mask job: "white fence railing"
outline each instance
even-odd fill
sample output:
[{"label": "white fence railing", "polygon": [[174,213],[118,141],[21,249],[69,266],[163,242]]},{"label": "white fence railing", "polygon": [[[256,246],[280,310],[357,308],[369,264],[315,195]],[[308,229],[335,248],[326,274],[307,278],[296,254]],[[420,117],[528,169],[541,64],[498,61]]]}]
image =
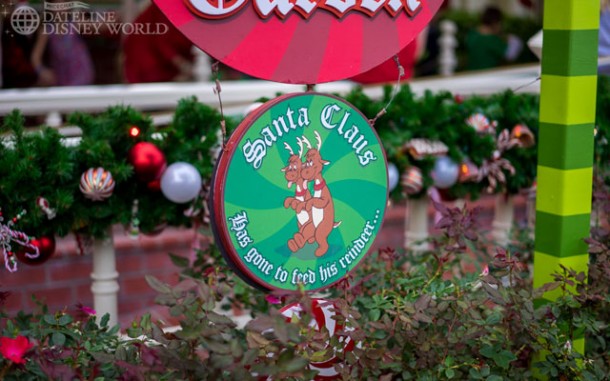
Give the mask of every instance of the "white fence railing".
[{"label": "white fence railing", "polygon": [[[19,109],[25,116],[38,115],[47,116],[46,122],[52,126],[59,126],[62,122],[62,116],[75,111],[98,112],[114,105],[129,105],[144,112],[173,110],[180,99],[195,95],[202,103],[218,107],[218,99],[214,91],[215,84],[210,82],[195,82],[193,83],[163,83],[124,85],[37,88],[0,90],[0,116],[5,115],[14,109]],[[506,89],[523,87],[519,91],[535,93],[539,92],[539,83],[533,83],[538,76],[539,65],[530,65],[517,68],[479,72],[448,77],[438,77],[420,80],[415,80],[410,83],[414,92],[421,95],[426,89],[434,92],[444,90],[463,95],[486,95],[502,91]],[[250,103],[261,97],[273,98],[279,93],[301,92],[305,90],[305,86],[284,84],[258,80],[228,81],[222,83],[221,97],[226,114],[241,114]],[[325,93],[346,94],[358,84],[346,81],[317,85],[314,90]],[[382,94],[382,86],[365,87],[366,94],[372,98],[379,98]]]}]

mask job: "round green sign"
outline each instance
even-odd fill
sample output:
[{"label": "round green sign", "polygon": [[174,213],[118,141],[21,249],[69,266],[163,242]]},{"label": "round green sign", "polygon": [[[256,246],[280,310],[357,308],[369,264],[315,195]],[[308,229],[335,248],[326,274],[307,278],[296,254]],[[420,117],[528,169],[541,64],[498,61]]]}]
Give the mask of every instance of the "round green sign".
[{"label": "round green sign", "polygon": [[213,226],[217,239],[232,268],[249,283],[270,290],[297,290],[301,287],[309,291],[325,288],[340,280],[360,263],[371,247],[382,223],[387,202],[388,188],[387,164],[384,151],[376,133],[364,116],[346,101],[332,96],[310,92],[283,96],[266,103],[248,116],[231,137],[218,163],[213,185],[212,200]]}]

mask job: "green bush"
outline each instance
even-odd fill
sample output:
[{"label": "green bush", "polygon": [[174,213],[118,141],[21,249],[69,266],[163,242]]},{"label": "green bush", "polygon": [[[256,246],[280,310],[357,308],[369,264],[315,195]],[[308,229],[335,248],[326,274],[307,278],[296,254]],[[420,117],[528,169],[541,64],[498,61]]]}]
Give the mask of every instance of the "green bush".
[{"label": "green bush", "polygon": [[[536,374],[552,380],[605,380],[610,369],[610,356],[607,351],[610,315],[610,252],[608,234],[589,240],[592,258],[588,276],[562,268],[554,282],[533,290],[526,261],[532,254],[500,249],[488,256],[489,244],[477,240],[474,212],[464,209],[451,209],[436,205],[443,216],[438,225],[445,233],[432,241],[433,250],[417,257],[387,249],[372,256],[353,274],[326,292],[325,299],[333,302],[338,328],[332,338],[326,330],[312,329],[308,294],[268,295],[249,289],[245,292],[236,286],[239,282],[226,266],[213,246],[201,253],[193,267],[179,257],[171,257],[183,269],[180,283],[171,286],[149,277],[149,284],[159,292],[157,303],[168,308],[170,314],[181,322],[179,331],[166,334],[147,314],[127,329],[128,338],[117,339],[115,328],[95,324],[92,317],[76,318],[65,310],[50,315],[44,308],[34,315],[2,316],[2,338],[25,336],[32,345],[16,361],[10,360],[1,345],[0,369],[6,380],[81,379],[159,380],[278,379],[309,380],[316,374],[308,364],[336,357],[335,368],[343,380],[371,379],[380,380],[530,380]],[[214,308],[224,300],[237,302],[252,311],[254,318],[242,330]],[[301,302],[305,311],[297,321],[287,322],[272,303]],[[471,262],[473,254],[491,257],[492,261],[478,271],[464,271],[464,265]],[[539,303],[543,293],[560,289],[558,300],[544,304]],[[587,338],[585,353],[577,352],[578,338]],[[358,344],[350,351],[344,351],[346,337]],[[517,242],[522,250],[529,247],[525,242]]]}]

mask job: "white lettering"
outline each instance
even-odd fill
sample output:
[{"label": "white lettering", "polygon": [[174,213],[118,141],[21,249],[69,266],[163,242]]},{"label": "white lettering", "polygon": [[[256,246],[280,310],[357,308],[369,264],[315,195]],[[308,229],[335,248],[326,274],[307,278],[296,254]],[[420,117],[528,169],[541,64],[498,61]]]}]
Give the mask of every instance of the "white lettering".
[{"label": "white lettering", "polygon": [[359,162],[362,166],[366,166],[367,165],[372,161],[378,160],[377,159],[377,157],[375,157],[373,152],[369,150],[366,150],[363,155],[358,155]]},{"label": "white lettering", "polygon": [[298,269],[294,269],[292,275],[291,283],[294,285],[301,284],[305,285],[310,284],[312,284],[316,282],[316,274],[312,270],[308,269],[304,272],[300,272]]},{"label": "white lettering", "polygon": [[362,0],[361,7],[362,8],[369,11],[370,15],[374,15],[383,5],[385,1],[386,0],[377,0],[379,1],[371,0]]},{"label": "white lettering", "polygon": [[277,141],[276,137],[270,129],[270,128],[271,127],[267,126],[261,130],[261,134],[263,137],[265,144],[270,147],[273,143]]},{"label": "white lettering", "polygon": [[265,17],[269,16],[271,12],[275,10],[279,17],[283,18],[293,9],[294,5],[290,0],[256,0],[254,3],[257,11],[261,16]]},{"label": "white lettering", "polygon": [[306,17],[312,13],[313,11],[317,6],[317,2],[308,0],[296,0],[295,5],[295,6],[299,8],[304,12],[298,12],[300,13],[304,16]]},{"label": "white lettering", "polygon": [[419,0],[407,0],[407,10],[411,12],[411,14],[418,10],[421,5],[421,1]]},{"label": "white lettering", "polygon": [[279,137],[283,136],[283,133],[289,131],[283,116],[281,116],[276,119],[272,121],[273,126],[275,127],[277,134]]},{"label": "white lettering", "polygon": [[265,142],[261,139],[256,139],[253,143],[248,139],[243,147],[243,152],[247,162],[252,163],[255,169],[259,169],[266,154],[266,147]]},{"label": "white lettering", "polygon": [[334,104],[330,105],[328,105],[323,108],[321,115],[321,122],[322,126],[328,129],[334,129],[336,126],[336,124],[332,124],[333,115],[335,111],[340,111],[341,109],[338,105]]},{"label": "white lettering", "polygon": [[390,13],[394,14],[398,13],[398,12],[403,6],[403,4],[401,0],[389,0],[389,1],[386,5],[392,12]]},{"label": "white lettering", "polygon": [[278,138],[290,133],[298,127],[301,128],[307,127],[310,123],[308,113],[308,109],[304,107],[299,109],[297,119],[295,124],[294,116],[295,112],[288,107],[285,112],[285,116],[279,116],[271,121],[271,125],[267,125],[261,129],[260,134],[262,138],[257,139],[253,141],[247,140],[242,149],[246,161],[253,164],[254,169],[259,169],[267,153],[267,147],[270,147],[278,141]]},{"label": "white lettering", "polygon": [[299,127],[305,127],[309,126],[310,122],[308,114],[308,109],[303,107],[299,109],[299,113],[298,120]]},{"label": "white lettering", "polygon": [[211,16],[211,18],[222,18],[223,16],[227,16],[237,12],[240,8],[246,4],[248,0],[238,0],[233,4],[231,6],[225,7],[225,1],[219,0],[214,6],[211,1],[203,0],[189,0],[192,7],[198,12],[206,16]]},{"label": "white lettering", "polygon": [[354,0],[326,0],[325,4],[325,8],[332,8],[328,10],[334,11],[333,10],[333,9],[337,10],[339,15],[341,15],[345,14],[348,10],[352,8],[356,5],[356,1]]},{"label": "white lettering", "polygon": [[256,248],[251,248],[244,257],[244,259],[246,262],[254,264],[260,272],[266,275],[270,275],[270,273],[274,268],[272,264],[265,258],[260,254]]},{"label": "white lettering", "polygon": [[289,108],[291,107],[288,107],[286,114],[289,120],[290,128],[294,130],[297,126],[294,121],[293,118],[294,111]]},{"label": "white lettering", "polygon": [[[267,18],[273,13],[283,19],[293,10],[300,14],[305,19],[309,18],[318,7],[325,9],[332,13],[339,18],[351,11],[358,11],[372,17],[376,15],[383,7],[392,17],[402,10],[410,16],[414,15],[422,6],[421,0],[252,0],[254,8],[261,18]],[[225,6],[225,0],[187,0],[190,4],[189,8],[202,17],[212,19],[219,19],[228,17],[234,14],[247,4],[249,0],[238,0],[230,6]]]}]

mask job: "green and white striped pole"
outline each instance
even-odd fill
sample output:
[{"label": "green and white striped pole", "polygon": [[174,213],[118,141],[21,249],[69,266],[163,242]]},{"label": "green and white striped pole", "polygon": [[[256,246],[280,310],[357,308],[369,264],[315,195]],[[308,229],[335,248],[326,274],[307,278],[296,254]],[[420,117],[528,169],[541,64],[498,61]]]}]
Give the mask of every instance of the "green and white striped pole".
[{"label": "green and white striped pole", "polygon": [[[538,190],[536,206],[536,232],[534,267],[534,286],[538,287],[552,281],[552,274],[560,271],[560,264],[580,272],[587,272],[589,259],[587,247],[583,239],[589,236],[592,192],[592,174],[597,79],[598,35],[600,12],[600,0],[544,0],[544,36],[542,65],[540,119],[540,132],[538,162]],[[584,354],[584,336],[574,339],[573,348]],[[555,300],[560,294],[560,289],[545,293],[544,300]]]}]

